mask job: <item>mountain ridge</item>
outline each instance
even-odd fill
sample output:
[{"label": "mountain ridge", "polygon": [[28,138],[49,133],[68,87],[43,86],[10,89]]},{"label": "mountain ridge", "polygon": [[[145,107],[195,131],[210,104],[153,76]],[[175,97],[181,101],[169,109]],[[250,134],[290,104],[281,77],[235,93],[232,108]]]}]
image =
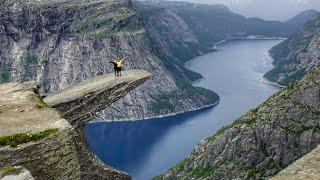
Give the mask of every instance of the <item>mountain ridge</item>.
[{"label": "mountain ridge", "polygon": [[298,30],[300,26],[301,27],[309,20],[313,17],[319,14],[320,12],[316,10],[312,9],[307,10],[303,11],[302,12],[285,22],[287,23],[297,27]]},{"label": "mountain ridge", "polygon": [[320,27],[320,14],[314,17],[309,21],[294,35],[271,49],[270,52],[271,55],[274,59],[274,68],[265,74],[264,77],[271,81],[285,86],[288,85],[296,80],[299,80],[302,76],[306,74],[308,70],[315,66],[319,64],[319,51],[318,45],[320,37],[319,31]]}]

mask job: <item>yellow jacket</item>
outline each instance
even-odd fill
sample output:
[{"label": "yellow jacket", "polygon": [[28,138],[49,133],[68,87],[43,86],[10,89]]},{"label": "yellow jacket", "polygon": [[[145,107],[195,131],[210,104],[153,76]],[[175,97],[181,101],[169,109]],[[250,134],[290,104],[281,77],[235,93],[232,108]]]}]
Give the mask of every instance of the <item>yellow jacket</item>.
[{"label": "yellow jacket", "polygon": [[115,62],[117,67],[119,68],[124,66],[124,61],[123,63],[124,59],[120,59],[122,60],[118,60]]}]

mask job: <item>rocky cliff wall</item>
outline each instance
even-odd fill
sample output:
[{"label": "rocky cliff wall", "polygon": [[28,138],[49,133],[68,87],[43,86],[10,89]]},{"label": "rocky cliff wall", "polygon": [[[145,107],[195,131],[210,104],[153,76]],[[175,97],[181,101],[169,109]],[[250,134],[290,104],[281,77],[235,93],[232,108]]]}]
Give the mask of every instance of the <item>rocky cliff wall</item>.
[{"label": "rocky cliff wall", "polygon": [[299,32],[280,44],[274,47],[270,50],[270,54],[272,55],[275,60],[273,64],[275,67],[264,76],[270,80],[270,81],[275,82],[281,85],[287,85],[295,81],[300,79],[313,67],[319,64],[320,56],[320,50],[319,46],[320,42],[320,14],[309,21],[301,28]]},{"label": "rocky cliff wall", "polygon": [[[169,59],[164,60],[156,51],[166,51],[154,45],[148,30],[130,1],[52,1],[39,3],[35,1],[4,1],[0,13],[0,39],[1,43],[0,58],[0,73],[2,82],[15,81],[35,80],[41,84],[41,92],[45,94],[57,91],[68,87],[87,78],[113,71],[112,65],[107,62],[126,55],[126,62],[125,69],[132,69],[137,68],[147,70],[155,75],[149,81],[127,96],[104,111],[102,116],[107,119],[137,119],[180,111],[185,111],[217,102],[217,96],[212,92],[203,90],[195,91],[191,97],[187,92],[192,86],[187,81],[192,78],[185,78],[184,74],[188,74],[182,63],[177,66]],[[177,24],[182,23],[173,14],[169,14],[167,19],[171,19]],[[162,102],[158,99],[163,96],[169,97]],[[179,83],[175,77],[175,72],[179,73]],[[173,99],[172,94],[179,95]]]}]

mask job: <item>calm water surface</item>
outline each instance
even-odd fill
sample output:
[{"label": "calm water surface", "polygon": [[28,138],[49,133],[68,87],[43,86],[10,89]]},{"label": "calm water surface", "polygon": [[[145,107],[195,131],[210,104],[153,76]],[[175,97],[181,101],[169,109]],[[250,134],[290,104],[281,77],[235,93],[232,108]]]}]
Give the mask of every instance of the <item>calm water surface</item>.
[{"label": "calm water surface", "polygon": [[163,173],[179,161],[187,156],[192,150],[202,139],[211,135],[222,127],[231,123],[241,115],[250,109],[258,105],[280,89],[260,81],[261,76],[270,69],[272,60],[268,55],[268,49],[281,42],[278,40],[240,40],[228,42],[220,46],[218,51],[196,58],[186,65],[188,68],[204,75],[207,78],[194,85],[210,89],[218,93],[221,98],[221,102],[216,107],[166,118],[130,122],[92,123],[86,126],[88,140],[90,145],[95,153],[106,163],[116,168],[127,172],[132,175],[133,179],[140,180],[149,179],[154,176]]}]

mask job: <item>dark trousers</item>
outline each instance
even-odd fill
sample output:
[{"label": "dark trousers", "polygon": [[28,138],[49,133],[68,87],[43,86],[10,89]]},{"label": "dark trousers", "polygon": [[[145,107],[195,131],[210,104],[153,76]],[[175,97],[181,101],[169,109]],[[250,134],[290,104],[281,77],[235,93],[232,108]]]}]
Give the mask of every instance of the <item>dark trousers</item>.
[{"label": "dark trousers", "polygon": [[116,69],[115,67],[115,71],[116,75],[120,75],[121,77],[121,72],[122,68],[121,67],[117,67]]}]

